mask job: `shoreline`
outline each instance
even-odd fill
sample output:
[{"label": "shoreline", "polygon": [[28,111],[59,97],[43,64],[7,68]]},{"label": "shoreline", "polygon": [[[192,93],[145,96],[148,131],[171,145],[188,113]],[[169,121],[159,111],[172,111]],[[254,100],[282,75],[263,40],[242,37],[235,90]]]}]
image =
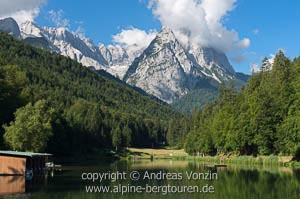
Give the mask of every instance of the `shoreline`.
[{"label": "shoreline", "polygon": [[117,152],[111,150],[97,151],[93,153],[88,155],[70,156],[58,156],[54,158],[57,163],[65,165],[65,164],[70,165],[84,164],[88,164],[91,162],[96,162],[104,160],[108,162],[113,162],[117,160],[131,160],[135,161],[144,160],[167,160],[190,161],[195,161],[204,163],[234,165],[273,166],[277,166],[290,167],[294,169],[300,169],[300,162],[293,160],[293,156],[277,156],[273,155],[265,156],[256,156],[258,157],[250,156],[222,155],[214,156],[192,156],[188,154],[182,149],[158,148],[159,149],[141,148],[125,148]]},{"label": "shoreline", "polygon": [[209,163],[222,164],[240,164],[255,165],[278,166],[282,166],[296,168],[300,168],[300,162],[293,160],[293,156],[277,156],[273,155],[265,156],[256,156],[258,157],[250,156],[236,156],[231,155],[231,156],[227,155],[209,156],[193,156],[189,155],[182,150],[184,149],[148,149],[128,148],[125,156],[121,156],[121,159],[138,160],[147,159],[151,160],[168,159],[177,160],[196,161]]}]

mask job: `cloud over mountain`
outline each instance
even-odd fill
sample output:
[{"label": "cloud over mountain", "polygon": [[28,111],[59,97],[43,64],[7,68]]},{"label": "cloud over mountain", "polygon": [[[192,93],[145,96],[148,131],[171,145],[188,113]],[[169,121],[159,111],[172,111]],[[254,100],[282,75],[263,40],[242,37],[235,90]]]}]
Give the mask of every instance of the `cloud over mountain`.
[{"label": "cloud over mountain", "polygon": [[19,23],[21,23],[25,21],[33,21],[35,17],[39,14],[40,9],[39,9],[42,4],[46,2],[46,0],[0,0],[0,6],[1,4],[0,11],[0,18],[12,17]]},{"label": "cloud over mountain", "polygon": [[64,11],[61,9],[57,11],[53,10],[51,10],[47,13],[49,13],[49,19],[56,27],[60,27],[69,28],[70,26],[70,21],[67,19],[63,17]]},{"label": "cloud over mountain", "polygon": [[237,51],[241,49],[246,48],[250,45],[250,41],[248,38],[240,39],[238,33],[234,30],[230,30],[225,27],[222,20],[227,16],[230,11],[234,10],[236,0],[159,0],[150,0],[149,7],[152,11],[154,16],[159,19],[162,25],[170,27],[174,32],[179,40],[185,45],[189,45],[191,43],[218,49],[226,53],[233,51]]},{"label": "cloud over mountain", "polygon": [[[198,45],[204,47],[211,47],[229,55],[234,62],[240,62],[244,60],[243,50],[250,46],[250,40],[247,38],[241,38],[236,30],[227,28],[224,22],[229,13],[235,9],[237,0],[148,0],[148,8],[152,10],[153,16],[159,20],[162,26],[166,26],[172,29],[177,38],[184,47],[188,49],[190,45]],[[19,24],[25,21],[33,21],[39,13],[41,5],[47,2],[47,0],[0,0],[0,18],[11,17],[15,18]],[[112,40],[115,44],[119,44],[124,47],[130,46],[132,51],[138,51],[146,48],[158,32],[155,30],[142,30],[135,27],[131,27],[126,29],[122,29],[119,33],[112,36]],[[48,11],[50,21],[58,27],[65,27],[70,29],[70,20],[63,17],[63,9],[58,11],[52,10]],[[81,24],[78,28],[72,30],[83,35],[85,34]]]},{"label": "cloud over mountain", "polygon": [[157,34],[156,30],[150,30],[147,32],[143,30],[138,29],[133,27],[130,28],[121,30],[121,32],[115,35],[113,35],[113,42],[114,42],[123,46],[135,46],[136,50],[142,49],[147,47]]}]

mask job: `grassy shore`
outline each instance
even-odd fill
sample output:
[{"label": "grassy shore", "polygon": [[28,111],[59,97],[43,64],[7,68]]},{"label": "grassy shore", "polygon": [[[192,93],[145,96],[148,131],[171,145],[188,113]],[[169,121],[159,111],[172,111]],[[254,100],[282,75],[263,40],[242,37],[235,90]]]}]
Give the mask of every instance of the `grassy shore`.
[{"label": "grassy shore", "polygon": [[142,159],[154,159],[152,158],[159,159],[168,159],[176,157],[186,157],[189,155],[182,149],[160,149],[138,148],[128,148],[127,151],[128,151],[127,156],[131,158]]},{"label": "grassy shore", "polygon": [[198,161],[207,163],[218,164],[238,164],[257,165],[261,165],[284,166],[290,166],[296,168],[300,168],[300,162],[292,161],[293,157],[291,156],[276,156],[272,155],[268,156],[259,156],[255,157],[251,156],[197,156],[191,156],[186,153],[183,149],[149,149],[127,148],[127,152],[123,158],[134,159],[168,159],[181,160]]}]

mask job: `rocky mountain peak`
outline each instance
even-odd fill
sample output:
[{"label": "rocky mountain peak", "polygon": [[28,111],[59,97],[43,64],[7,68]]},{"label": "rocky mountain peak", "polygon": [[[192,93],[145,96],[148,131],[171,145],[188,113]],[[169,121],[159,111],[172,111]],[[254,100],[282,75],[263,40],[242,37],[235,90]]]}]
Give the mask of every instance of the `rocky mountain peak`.
[{"label": "rocky mountain peak", "polygon": [[142,48],[137,45],[105,45],[101,44],[96,46],[91,39],[76,34],[63,27],[58,28],[48,27],[40,27],[32,22],[26,22],[20,25],[20,31],[17,23],[13,19],[9,18],[10,19],[0,20],[0,29],[19,37],[27,42],[39,47],[56,52],[69,57],[81,63],[85,66],[92,68],[96,70],[102,69],[134,86],[138,87],[166,102],[171,103],[185,95],[191,90],[206,87],[214,87],[223,81],[228,81],[236,78],[235,72],[228,60],[225,54],[213,48],[201,46],[196,44],[182,45],[170,27],[163,27],[160,31],[147,47]]},{"label": "rocky mountain peak", "polygon": [[35,22],[29,21],[27,21],[21,24],[20,25],[20,30],[22,34],[23,38],[30,37],[43,37],[42,28],[41,28],[34,23]]},{"label": "rocky mountain peak", "polygon": [[141,88],[147,92],[157,97],[166,102],[170,103],[183,96],[189,91],[199,87],[213,87],[217,84],[234,78],[235,73],[225,54],[218,51],[212,48],[196,46],[197,45],[191,46],[187,49],[182,45],[180,43],[171,29],[165,26],[157,35],[150,44],[139,57],[136,58],[130,66],[124,78],[125,81],[130,84]]},{"label": "rocky mountain peak", "polygon": [[147,92],[169,103],[185,94],[188,90],[188,82],[186,74],[193,67],[191,62],[188,58],[185,51],[176,38],[171,29],[164,27],[157,35],[150,44],[138,58],[136,58],[130,66],[124,78],[126,82],[141,88]]},{"label": "rocky mountain peak", "polygon": [[168,27],[163,27],[159,33],[157,34],[156,39],[160,40],[162,44],[163,43],[167,43],[172,42],[176,40],[176,38],[172,30]]}]

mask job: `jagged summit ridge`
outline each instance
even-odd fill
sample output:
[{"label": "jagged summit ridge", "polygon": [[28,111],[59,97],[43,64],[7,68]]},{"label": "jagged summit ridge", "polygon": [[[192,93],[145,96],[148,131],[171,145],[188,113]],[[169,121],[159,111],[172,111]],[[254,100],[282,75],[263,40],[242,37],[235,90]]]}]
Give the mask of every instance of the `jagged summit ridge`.
[{"label": "jagged summit ridge", "polygon": [[189,49],[185,49],[176,38],[172,30],[166,27],[161,30],[147,48],[130,66],[124,78],[126,82],[141,88],[147,92],[169,103],[183,96],[191,90],[199,86],[204,81],[214,81],[219,83],[233,78],[235,74],[225,55],[213,49],[196,47]]},{"label": "jagged summit ridge", "polygon": [[63,27],[56,28],[50,27],[41,27],[32,22],[26,22],[19,25],[11,18],[0,20],[0,29],[36,46],[67,56],[81,63],[85,66],[93,68],[97,70],[104,70],[134,86],[138,87],[166,102],[171,103],[185,95],[191,90],[201,87],[213,87],[223,81],[228,81],[235,78],[235,72],[224,53],[212,48],[200,46],[196,44],[182,45],[172,30],[168,27],[163,27],[161,30],[147,47],[142,49],[135,45],[128,46],[114,45],[94,45],[93,41],[85,37],[76,34]]}]

